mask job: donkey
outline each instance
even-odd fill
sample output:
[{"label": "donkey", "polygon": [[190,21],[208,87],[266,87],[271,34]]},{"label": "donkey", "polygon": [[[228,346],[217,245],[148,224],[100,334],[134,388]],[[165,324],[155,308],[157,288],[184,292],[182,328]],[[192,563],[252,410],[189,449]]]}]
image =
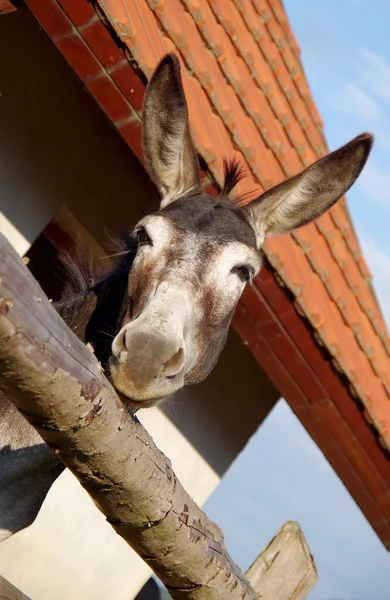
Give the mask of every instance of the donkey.
[{"label": "donkey", "polygon": [[[243,175],[238,163],[225,161],[225,180],[219,198],[211,198],[202,191],[196,151],[190,132],[187,107],[181,79],[179,59],[169,53],[158,65],[147,87],[143,111],[143,144],[148,171],[161,196],[161,205],[158,211],[141,219],[118,252],[120,256],[114,269],[102,276],[97,276],[94,268],[82,254],[67,260],[69,278],[63,298],[55,307],[68,325],[84,343],[90,342],[120,396],[133,410],[153,406],[185,385],[198,383],[207,376],[215,364],[224,345],[234,310],[245,287],[259,272],[261,265],[259,250],[267,236],[291,231],[321,216],[347,191],[361,173],[373,145],[373,135],[365,133],[310,166],[299,174],[269,190],[242,208],[228,196]],[[32,524],[49,489],[64,467],[33,429],[3,395],[0,399],[0,540]]]}]

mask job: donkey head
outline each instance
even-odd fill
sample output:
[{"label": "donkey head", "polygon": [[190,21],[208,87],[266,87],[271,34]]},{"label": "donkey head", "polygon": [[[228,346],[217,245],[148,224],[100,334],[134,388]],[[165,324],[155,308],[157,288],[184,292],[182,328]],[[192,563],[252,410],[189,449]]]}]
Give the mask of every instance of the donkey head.
[{"label": "donkey head", "polygon": [[113,341],[110,368],[114,385],[135,405],[144,407],[153,405],[159,399],[173,393],[186,384],[200,382],[211,371],[224,345],[232,315],[247,282],[258,274],[261,264],[259,249],[267,236],[290,231],[320,217],[350,188],[364,167],[373,143],[372,134],[362,134],[338,150],[321,159],[299,174],[269,190],[242,209],[227,197],[242,174],[236,164],[225,167],[225,185],[219,198],[213,199],[202,192],[196,152],[190,133],[187,108],[180,75],[179,60],[170,53],[160,62],[149,83],[146,93],[143,112],[143,141],[148,170],[161,195],[161,206],[159,211],[142,219],[135,228],[139,246],[129,277],[127,310],[119,332]]}]

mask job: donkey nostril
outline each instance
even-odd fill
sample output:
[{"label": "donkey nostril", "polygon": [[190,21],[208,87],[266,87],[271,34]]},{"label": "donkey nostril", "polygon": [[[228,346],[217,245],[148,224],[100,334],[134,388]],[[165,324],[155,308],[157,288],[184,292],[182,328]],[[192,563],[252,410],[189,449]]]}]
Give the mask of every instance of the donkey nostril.
[{"label": "donkey nostril", "polygon": [[164,368],[164,372],[167,378],[174,378],[181,370],[184,364],[185,353],[183,348],[180,348],[169,360],[165,362],[163,366]]},{"label": "donkey nostril", "polygon": [[127,351],[126,336],[126,332],[123,328],[116,336],[113,341],[112,344],[112,352],[114,356],[119,357],[122,351]]},{"label": "donkey nostril", "polygon": [[126,340],[126,332],[125,330],[123,337],[121,341],[123,346],[123,348],[126,352],[128,350]]}]

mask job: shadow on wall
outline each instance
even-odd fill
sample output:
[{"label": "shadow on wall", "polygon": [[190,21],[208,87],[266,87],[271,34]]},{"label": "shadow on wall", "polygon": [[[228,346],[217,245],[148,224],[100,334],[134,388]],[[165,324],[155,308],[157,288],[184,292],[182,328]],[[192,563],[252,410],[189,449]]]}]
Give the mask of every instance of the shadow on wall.
[{"label": "shadow on wall", "polygon": [[8,221],[31,243],[65,203],[78,220],[99,240],[105,239],[106,227],[111,231],[129,230],[143,213],[158,208],[157,192],[138,160],[108,121],[106,116],[85,90],[74,73],[47,36],[27,10],[21,9],[0,20],[0,71],[1,75],[0,148],[1,179],[0,184],[0,210]]}]

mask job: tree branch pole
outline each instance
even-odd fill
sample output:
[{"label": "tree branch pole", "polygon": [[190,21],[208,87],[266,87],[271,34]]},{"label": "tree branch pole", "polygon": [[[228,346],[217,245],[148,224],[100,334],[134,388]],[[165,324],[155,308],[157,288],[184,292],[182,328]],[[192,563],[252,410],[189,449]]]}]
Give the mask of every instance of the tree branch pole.
[{"label": "tree branch pole", "polygon": [[100,371],[97,359],[69,329],[51,305],[40,287],[8,241],[0,233],[0,387],[69,469],[73,472],[112,526],[155,572],[175,599],[214,600],[256,599],[257,595],[226,551],[223,536],[218,526],[211,522],[185,491],[173,472],[170,462],[158,449],[142,425],[130,416],[108,381]]}]

